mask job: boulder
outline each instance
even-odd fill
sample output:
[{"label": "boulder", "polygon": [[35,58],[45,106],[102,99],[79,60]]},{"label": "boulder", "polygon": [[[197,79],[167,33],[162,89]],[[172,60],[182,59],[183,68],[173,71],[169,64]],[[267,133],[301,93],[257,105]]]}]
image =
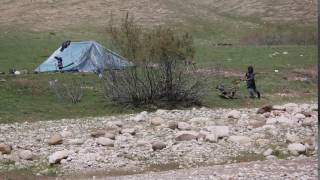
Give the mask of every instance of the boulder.
[{"label": "boulder", "polygon": [[218,141],[218,137],[214,134],[208,134],[205,136],[205,140],[209,142],[214,143]]},{"label": "boulder", "polygon": [[97,140],[97,144],[104,146],[114,147],[114,140],[108,139],[110,138],[103,137],[99,137]]},{"label": "boulder", "polygon": [[267,149],[263,154],[264,156],[268,156],[272,155],[273,151],[271,148]]},{"label": "boulder", "polygon": [[176,135],[175,140],[178,141],[189,141],[194,139],[198,139],[197,138],[199,134],[200,133],[198,133],[194,131],[179,131]]},{"label": "boulder", "polygon": [[168,124],[168,128],[172,129],[173,130],[178,128],[178,123],[174,121],[170,121]]},{"label": "boulder", "polygon": [[250,145],[251,143],[251,138],[250,138],[246,136],[230,136],[229,139],[229,141],[236,143],[240,145]]},{"label": "boulder", "polygon": [[302,120],[306,118],[306,116],[305,115],[301,113],[298,113],[293,116],[299,120]]},{"label": "boulder", "polygon": [[12,150],[12,147],[9,145],[2,143],[0,143],[0,152],[3,154],[10,154]]},{"label": "boulder", "polygon": [[66,159],[68,157],[69,153],[69,151],[65,150],[61,150],[63,151],[58,151],[52,154],[48,157],[49,161],[50,164],[54,164],[59,163],[62,159]]},{"label": "boulder", "polygon": [[123,124],[122,121],[113,121],[112,123],[116,126],[121,128],[122,126],[123,128]]},{"label": "boulder", "polygon": [[104,131],[106,130],[95,130],[91,132],[90,135],[92,137],[96,138],[104,136],[106,132]]},{"label": "boulder", "polygon": [[61,132],[61,136],[64,138],[71,137],[72,136],[72,132],[65,130]]},{"label": "boulder", "polygon": [[229,118],[238,119],[242,116],[241,115],[240,111],[236,110],[233,110],[228,113],[227,114],[228,119]]},{"label": "boulder", "polygon": [[134,128],[125,128],[127,129],[122,129],[121,132],[122,134],[126,134],[127,133],[128,134],[135,135],[136,131]]},{"label": "boulder", "polygon": [[158,141],[153,143],[152,144],[152,148],[154,151],[159,150],[166,148],[166,144],[162,142]]},{"label": "boulder", "polygon": [[149,112],[144,111],[131,118],[133,121],[140,122],[146,121],[148,113]]},{"label": "boulder", "polygon": [[19,157],[24,160],[32,160],[33,158],[33,153],[29,150],[24,150],[19,153]]},{"label": "boulder", "polygon": [[156,117],[152,118],[150,122],[151,124],[151,125],[155,126],[159,126],[163,123],[163,119],[160,117]]},{"label": "boulder", "polygon": [[50,137],[49,141],[48,139],[48,144],[51,145],[56,145],[64,143],[63,142],[63,140],[61,134],[57,133]]},{"label": "boulder", "polygon": [[290,152],[291,153],[295,155],[299,155],[298,154],[306,152],[306,147],[303,145],[299,143],[293,143],[288,145],[288,149]]},{"label": "boulder", "polygon": [[286,135],[286,141],[289,143],[294,143],[299,142],[299,137],[297,135],[288,133]]},{"label": "boulder", "polygon": [[108,132],[103,136],[110,139],[115,140],[115,134],[114,133],[110,133]]},{"label": "boulder", "polygon": [[181,130],[191,130],[191,125],[190,125],[187,123],[183,122],[179,122],[178,125],[178,129]]},{"label": "boulder", "polygon": [[218,137],[216,138],[219,138],[225,137],[229,136],[229,127],[227,126],[209,126],[204,129],[210,132],[213,133]]}]

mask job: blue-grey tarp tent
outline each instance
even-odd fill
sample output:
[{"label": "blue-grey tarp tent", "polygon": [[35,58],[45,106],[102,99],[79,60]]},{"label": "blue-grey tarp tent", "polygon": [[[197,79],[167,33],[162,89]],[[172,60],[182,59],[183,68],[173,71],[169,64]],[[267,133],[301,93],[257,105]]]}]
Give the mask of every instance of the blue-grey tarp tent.
[{"label": "blue-grey tarp tent", "polygon": [[71,42],[69,46],[61,52],[61,47],[54,52],[51,56],[35,69],[35,72],[50,72],[59,71],[57,59],[54,57],[61,57],[63,65],[62,71],[68,71],[91,72],[100,72],[106,69],[122,69],[126,67],[132,65],[125,58],[105,48],[97,42],[93,41],[84,41],[82,42]]}]

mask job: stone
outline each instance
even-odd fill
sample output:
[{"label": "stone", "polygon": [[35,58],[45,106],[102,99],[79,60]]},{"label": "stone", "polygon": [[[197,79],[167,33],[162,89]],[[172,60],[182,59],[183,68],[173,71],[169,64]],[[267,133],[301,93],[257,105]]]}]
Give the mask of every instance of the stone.
[{"label": "stone", "polygon": [[135,135],[136,131],[134,128],[125,128],[127,129],[122,129],[121,132],[122,134],[126,134],[127,133],[128,134]]},{"label": "stone", "polygon": [[149,112],[144,111],[131,118],[132,120],[138,122],[142,122],[146,120],[148,113]]},{"label": "stone", "polygon": [[271,105],[268,105],[264,106],[258,109],[257,114],[263,114],[269,112],[270,112],[274,109],[273,108]]},{"label": "stone", "polygon": [[305,115],[301,113],[299,113],[295,114],[294,118],[295,116],[298,120],[302,120],[306,118],[306,116]]},{"label": "stone", "polygon": [[61,136],[64,138],[71,137],[72,136],[72,132],[65,130],[61,132]]},{"label": "stone", "polygon": [[116,125],[116,126],[121,128],[122,126],[123,128],[123,124],[122,121],[113,121],[113,124]]},{"label": "stone", "polygon": [[97,144],[104,146],[114,147],[114,140],[108,139],[110,138],[103,137],[99,137],[97,140]]},{"label": "stone", "polygon": [[69,142],[69,144],[76,145],[81,145],[86,141],[83,139],[71,139],[67,142]]},{"label": "stone", "polygon": [[270,155],[266,156],[266,159],[269,160],[275,160],[279,159],[275,156],[273,155]]},{"label": "stone", "polygon": [[269,118],[268,120],[267,118],[266,124],[268,125],[272,124],[276,124],[277,123],[277,119],[275,118]]},{"label": "stone", "polygon": [[218,137],[214,134],[208,134],[205,136],[205,140],[209,142],[214,143],[218,141]]},{"label": "stone", "polygon": [[166,144],[162,142],[158,141],[153,143],[152,144],[152,148],[155,152],[157,150],[161,150],[165,148],[166,148]]},{"label": "stone", "polygon": [[191,130],[191,125],[190,125],[187,123],[183,122],[179,122],[178,125],[178,129],[181,130]]},{"label": "stone", "polygon": [[115,134],[107,132],[104,136],[105,137],[110,139],[115,140]]},{"label": "stone", "polygon": [[0,143],[0,152],[3,154],[10,154],[12,150],[12,147],[9,145],[2,143]]},{"label": "stone", "polygon": [[50,164],[54,164],[59,163],[62,159],[66,159],[68,157],[69,153],[69,151],[65,150],[61,150],[63,151],[58,151],[52,154],[48,157],[49,161]]},{"label": "stone", "polygon": [[178,123],[174,121],[170,121],[168,124],[168,128],[169,128],[173,130],[177,129],[178,127]]},{"label": "stone", "polygon": [[263,154],[264,156],[268,156],[272,155],[273,151],[271,148],[267,149]]},{"label": "stone", "polygon": [[204,129],[206,130],[213,133],[218,137],[216,138],[228,137],[229,135],[229,127],[227,126],[209,126]]},{"label": "stone", "polygon": [[295,122],[286,117],[282,116],[281,116],[277,118],[277,122],[278,122],[282,124],[292,124]]},{"label": "stone", "polygon": [[294,143],[299,142],[299,137],[297,135],[288,133],[286,135],[286,141],[289,143]]},{"label": "stone", "polygon": [[63,142],[63,140],[61,134],[57,133],[50,137],[49,141],[48,139],[48,144],[51,145],[56,145],[64,143]]},{"label": "stone", "polygon": [[229,141],[236,143],[240,145],[250,145],[251,143],[251,138],[250,138],[246,136],[230,136],[229,139]]},{"label": "stone", "polygon": [[33,153],[29,150],[24,150],[19,153],[19,157],[24,160],[32,160],[34,156],[33,157]]},{"label": "stone", "polygon": [[200,133],[198,133],[194,131],[179,131],[176,135],[175,140],[178,141],[189,141],[194,139],[198,139],[197,138],[199,134]]},{"label": "stone", "polygon": [[159,126],[163,123],[163,119],[160,117],[156,117],[152,118],[150,122],[151,124],[151,125],[155,126]]},{"label": "stone", "polygon": [[96,131],[92,131],[90,134],[90,136],[96,138],[104,136],[106,132],[104,131],[106,130],[94,130]]},{"label": "stone", "polygon": [[295,155],[297,155],[301,153],[304,153],[306,151],[306,147],[303,145],[299,143],[292,143],[294,144],[289,144],[288,146],[288,150],[291,151],[289,152]]},{"label": "stone", "polygon": [[227,114],[227,118],[239,119],[241,116],[241,115],[240,111],[236,110],[233,110],[228,113]]}]

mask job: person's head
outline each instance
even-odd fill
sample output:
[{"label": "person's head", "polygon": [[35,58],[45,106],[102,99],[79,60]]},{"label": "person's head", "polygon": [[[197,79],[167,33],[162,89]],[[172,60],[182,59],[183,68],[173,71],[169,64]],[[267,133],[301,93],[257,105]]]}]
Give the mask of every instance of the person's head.
[{"label": "person's head", "polygon": [[253,68],[254,67],[250,65],[249,67],[248,65],[248,73],[250,73],[250,74],[254,72]]}]

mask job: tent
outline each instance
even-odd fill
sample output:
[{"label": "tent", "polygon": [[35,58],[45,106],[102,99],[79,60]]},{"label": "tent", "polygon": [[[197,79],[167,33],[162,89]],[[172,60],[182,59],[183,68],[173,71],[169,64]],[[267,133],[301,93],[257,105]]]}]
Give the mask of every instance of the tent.
[{"label": "tent", "polygon": [[[54,52],[51,56],[35,69],[35,72],[44,72],[67,71],[92,72],[101,72],[106,69],[122,69],[132,64],[125,59],[125,58],[105,48],[101,45],[95,41],[73,42],[68,41],[67,48],[65,45],[66,41],[61,47]],[[60,59],[60,64],[58,63]]]}]

